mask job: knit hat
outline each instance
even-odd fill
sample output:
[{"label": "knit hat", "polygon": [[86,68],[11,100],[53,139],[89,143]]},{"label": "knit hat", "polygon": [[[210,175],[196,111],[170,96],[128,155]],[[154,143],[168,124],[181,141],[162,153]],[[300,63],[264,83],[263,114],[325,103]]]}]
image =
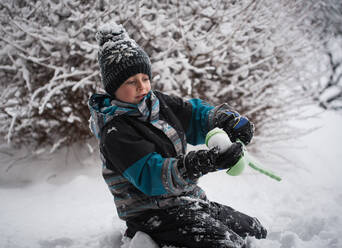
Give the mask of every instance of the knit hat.
[{"label": "knit hat", "polygon": [[131,39],[122,25],[117,25],[114,21],[101,26],[96,34],[96,39],[99,45],[98,58],[103,85],[106,92],[111,95],[114,96],[115,91],[130,77],[136,74],[141,73],[148,75],[151,81],[151,63],[147,54],[135,41]]}]

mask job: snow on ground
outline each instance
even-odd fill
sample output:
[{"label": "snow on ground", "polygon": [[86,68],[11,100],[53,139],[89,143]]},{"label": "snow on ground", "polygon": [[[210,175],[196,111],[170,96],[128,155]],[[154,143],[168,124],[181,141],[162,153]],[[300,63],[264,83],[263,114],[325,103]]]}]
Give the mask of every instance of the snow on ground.
[{"label": "snow on ground", "polygon": [[[277,152],[288,159],[287,163],[271,160],[264,156],[263,161],[265,168],[272,170],[282,177],[282,181],[278,182],[248,168],[241,176],[231,177],[222,172],[211,173],[200,179],[200,184],[206,191],[209,199],[229,205],[238,210],[257,217],[269,230],[268,238],[262,241],[251,239],[251,248],[342,248],[342,181],[339,177],[342,173],[341,131],[342,117],[332,112],[327,112],[309,125],[323,125],[323,127],[310,134],[274,147],[272,152]],[[120,241],[126,225],[117,217],[112,198],[100,174],[100,163],[97,154],[89,156],[87,148],[83,146],[61,151],[53,156],[34,157],[26,156],[25,151],[8,150],[3,145],[0,150],[0,247],[20,248],[27,247],[51,248],[64,247],[100,247],[129,248],[129,240]],[[140,248],[148,248],[142,236],[133,241],[141,244]],[[308,125],[308,121],[299,125]]]}]

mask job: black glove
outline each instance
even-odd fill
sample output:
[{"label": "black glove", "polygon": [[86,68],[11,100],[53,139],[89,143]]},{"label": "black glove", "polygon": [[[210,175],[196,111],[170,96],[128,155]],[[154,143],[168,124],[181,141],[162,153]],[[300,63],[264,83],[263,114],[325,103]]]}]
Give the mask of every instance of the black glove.
[{"label": "black glove", "polygon": [[179,162],[185,167],[187,175],[190,180],[194,180],[198,178],[203,175],[207,174],[209,172],[213,172],[222,169],[227,169],[235,165],[243,154],[243,147],[241,143],[237,142],[238,143],[233,143],[227,151],[223,153],[219,153],[217,146],[209,150],[205,150],[191,151],[187,155],[180,158]]},{"label": "black glove", "polygon": [[222,110],[216,114],[216,116],[214,120],[214,126],[217,127],[222,128],[228,135],[232,142],[234,142],[238,139],[242,141],[245,145],[249,144],[253,136],[254,132],[254,127],[253,123],[249,121],[247,117],[240,116],[237,112],[233,112],[225,110]]}]

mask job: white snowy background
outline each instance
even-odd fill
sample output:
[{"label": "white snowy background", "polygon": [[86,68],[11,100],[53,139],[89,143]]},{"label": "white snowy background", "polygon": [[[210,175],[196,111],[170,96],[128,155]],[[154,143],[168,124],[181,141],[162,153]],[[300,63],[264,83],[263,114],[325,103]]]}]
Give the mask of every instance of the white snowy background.
[{"label": "white snowy background", "polygon": [[[5,140],[0,142],[0,248],[60,248],[64,247],[117,248],[154,248],[141,235],[132,241],[122,238],[126,226],[117,216],[112,197],[102,177],[97,142],[92,140],[68,147],[64,145],[89,136],[88,122],[89,114],[86,104],[88,97],[100,84],[94,33],[99,23],[111,19],[124,24],[139,43],[143,45],[154,61],[154,84],[167,92],[187,97],[203,97],[215,103],[229,101],[253,119],[259,132],[253,141],[253,154],[265,168],[273,171],[284,180],[278,182],[248,168],[240,176],[232,177],[222,172],[211,173],[200,179],[199,184],[207,193],[209,199],[228,205],[242,212],[259,218],[268,230],[267,240],[249,239],[250,248],[342,248],[342,184],[340,177],[342,170],[342,117],[340,112],[342,105],[342,41],[340,0],[284,1],[215,1],[184,1],[184,6],[179,6],[178,1],[161,1],[157,2],[128,0],[88,1],[70,0],[22,1],[2,0],[0,4],[0,133]],[[15,149],[6,143],[18,144],[32,142],[32,147]],[[321,113],[312,118],[303,118],[303,106],[311,113]],[[325,31],[310,25],[313,20],[316,24],[323,20]],[[290,126],[313,131],[305,135]],[[36,140],[41,145],[34,156]],[[314,106],[313,97],[322,108]],[[337,36],[328,36],[328,32],[336,32]],[[320,10],[319,6],[326,7],[326,11]],[[319,69],[316,62],[322,62]]]},{"label": "white snowy background", "polygon": [[[298,126],[321,127],[307,135],[276,144],[266,149],[270,152],[277,153],[288,159],[282,162],[268,159],[267,151],[258,159],[267,168],[284,178],[280,183],[248,168],[238,177],[227,176],[223,171],[212,173],[201,178],[200,185],[206,190],[208,197],[212,200],[229,205],[238,210],[258,218],[267,227],[269,234],[266,240],[251,240],[251,247],[270,248],[342,248],[342,182],[340,178],[342,172],[341,133],[342,116],[333,112],[328,111],[321,114],[319,118],[296,122]],[[25,151],[8,150],[4,145],[1,150],[0,204],[0,247],[22,248],[27,247],[51,248],[64,247],[108,247],[127,248],[130,244],[129,240],[122,240],[122,235],[125,230],[125,225],[117,216],[111,195],[100,174],[100,163],[97,152],[89,156],[88,149],[81,145],[62,150],[53,156],[27,157]],[[139,247],[150,247],[138,239]]]}]

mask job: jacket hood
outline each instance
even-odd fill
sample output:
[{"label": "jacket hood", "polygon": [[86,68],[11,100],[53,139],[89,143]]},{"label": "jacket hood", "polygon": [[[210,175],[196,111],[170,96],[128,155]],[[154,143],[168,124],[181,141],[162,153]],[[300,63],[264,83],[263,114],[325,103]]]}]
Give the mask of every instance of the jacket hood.
[{"label": "jacket hood", "polygon": [[110,103],[113,100],[110,95],[106,94],[93,94],[90,98],[88,104],[88,105],[91,115],[89,122],[89,126],[91,131],[96,137],[96,138],[100,139],[100,133],[103,126],[114,117],[114,113],[115,111],[113,107]]}]

